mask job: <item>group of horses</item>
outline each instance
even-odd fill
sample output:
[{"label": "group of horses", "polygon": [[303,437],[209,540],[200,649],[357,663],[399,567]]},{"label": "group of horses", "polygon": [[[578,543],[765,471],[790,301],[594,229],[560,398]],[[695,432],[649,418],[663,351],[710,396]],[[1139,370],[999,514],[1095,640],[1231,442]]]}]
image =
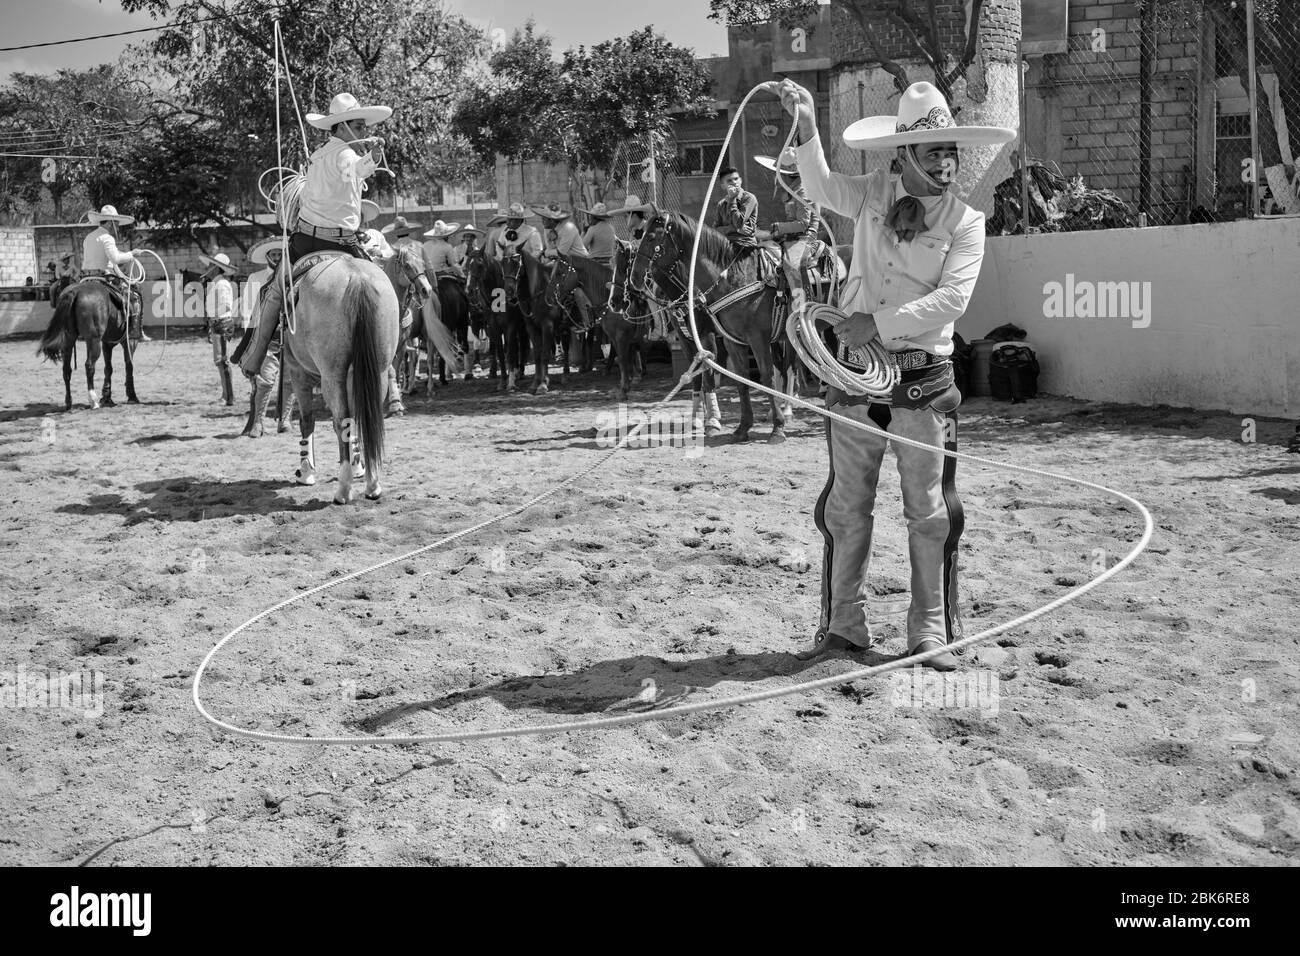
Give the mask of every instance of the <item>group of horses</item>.
[{"label": "group of horses", "polygon": [[[653,210],[638,245],[621,242],[610,266],[586,257],[558,255],[552,264],[525,250],[498,260],[477,250],[467,258],[465,285],[447,276],[438,280],[440,319],[466,351],[470,329],[489,339],[491,371],[503,392],[521,387],[529,358],[533,364],[532,392],[546,393],[557,342],[566,345],[577,335],[585,339],[584,371],[592,367],[599,332],[609,343],[620,372],[619,396],[625,402],[644,365],[646,333],[657,311],[670,315],[683,332],[691,251],[700,233],[694,316],[702,347],[747,379],[752,355],[760,384],[790,394],[794,391],[795,356],[785,340],[777,287],[766,284],[743,295],[726,272],[737,255],[727,237],[677,211]],[[381,264],[343,254],[324,258],[293,277],[299,294],[284,335],[285,370],[299,400],[303,458],[298,481],[314,484],[313,390],[318,388],[332,416],[339,447],[339,483],[334,502],[349,502],[353,476],[366,476],[366,498],[378,499],[384,450],[384,398],[389,379],[389,356],[402,356],[398,294]],[[87,387],[94,408],[94,363],[103,345],[106,366],[103,404],[111,404],[112,348],[124,345],[128,402],[137,402],[126,318],[102,282],[83,281],[62,292],[39,351],[64,365],[65,407],[71,411],[70,367],[77,340],[87,341]],[[747,441],[754,419],[749,386],[738,385],[742,416],[732,439]],[[772,444],[784,442],[789,404],[772,397]],[[428,302],[404,335],[429,340]],[[705,366],[695,387],[696,395],[714,390],[713,372]],[[570,348],[564,347],[562,383],[570,373]],[[693,360],[697,344],[683,333],[683,345]],[[433,378],[434,348],[430,348],[430,382]],[[587,302],[572,297],[580,287]],[[446,362],[439,377],[446,383]]]}]

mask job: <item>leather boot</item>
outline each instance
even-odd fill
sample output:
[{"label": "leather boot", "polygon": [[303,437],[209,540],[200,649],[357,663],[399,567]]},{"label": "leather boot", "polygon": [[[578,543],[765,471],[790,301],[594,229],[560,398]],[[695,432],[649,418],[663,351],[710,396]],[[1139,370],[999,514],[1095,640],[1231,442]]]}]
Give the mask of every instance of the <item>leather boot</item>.
[{"label": "leather boot", "polygon": [[254,377],[259,373],[270,343],[279,325],[283,302],[283,291],[278,270],[265,286],[265,293],[260,304],[258,321],[255,336],[239,361],[240,370],[248,377]]},{"label": "leather boot", "polygon": [[296,395],[290,386],[286,383],[283,403],[279,410],[278,418],[277,433],[284,433],[289,431],[292,412],[296,401]]},{"label": "leather boot", "polygon": [[249,427],[245,429],[245,434],[251,438],[261,437],[264,433],[264,420],[272,395],[272,388],[260,379],[254,382],[254,388],[251,399],[253,409]]},{"label": "leather boot", "polygon": [[219,369],[221,377],[223,397],[224,401],[227,406],[234,406],[234,391],[233,386],[232,371],[229,364],[223,364]]}]

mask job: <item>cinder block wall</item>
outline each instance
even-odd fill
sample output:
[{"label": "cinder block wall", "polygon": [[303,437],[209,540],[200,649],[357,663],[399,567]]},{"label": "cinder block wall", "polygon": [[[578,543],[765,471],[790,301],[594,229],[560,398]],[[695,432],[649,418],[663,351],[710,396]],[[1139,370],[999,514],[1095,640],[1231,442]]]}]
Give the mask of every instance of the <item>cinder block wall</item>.
[{"label": "cinder block wall", "polygon": [[0,227],[0,285],[11,286],[20,286],[25,284],[27,277],[32,276],[35,282],[40,283],[40,274],[37,270],[33,230],[29,225],[22,227]]}]

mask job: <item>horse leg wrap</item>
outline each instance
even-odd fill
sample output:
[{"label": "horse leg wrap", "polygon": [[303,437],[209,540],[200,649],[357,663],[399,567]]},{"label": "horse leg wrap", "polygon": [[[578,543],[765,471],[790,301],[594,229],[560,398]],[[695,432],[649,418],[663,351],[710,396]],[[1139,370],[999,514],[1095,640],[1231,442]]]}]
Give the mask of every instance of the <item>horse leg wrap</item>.
[{"label": "horse leg wrap", "polygon": [[314,442],[312,437],[300,439],[300,461],[299,466],[295,473],[295,479],[298,484],[307,485],[314,485],[316,481],[316,469],[314,459]]},{"label": "horse leg wrap", "polygon": [[703,412],[703,396],[699,393],[692,393],[691,425],[692,431],[703,431],[704,427]]}]

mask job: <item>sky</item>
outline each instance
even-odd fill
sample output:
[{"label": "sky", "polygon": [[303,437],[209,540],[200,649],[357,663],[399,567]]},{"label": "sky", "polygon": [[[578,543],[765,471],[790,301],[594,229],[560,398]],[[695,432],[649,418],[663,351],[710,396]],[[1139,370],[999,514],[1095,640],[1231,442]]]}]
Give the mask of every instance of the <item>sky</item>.
[{"label": "sky", "polygon": [[[581,44],[587,45],[627,34],[650,23],[673,43],[694,49],[697,56],[726,55],[726,29],[719,23],[708,19],[708,0],[653,0],[652,4],[635,0],[448,0],[449,7],[487,29],[499,27],[509,32],[532,16],[541,31],[551,34],[556,52]],[[147,27],[158,23],[145,14],[126,14],[117,0],[0,0],[0,46],[7,47]],[[14,72],[49,72],[63,67],[82,68],[116,59],[128,43],[148,41],[150,33],[135,36],[0,53],[0,82]]]}]

